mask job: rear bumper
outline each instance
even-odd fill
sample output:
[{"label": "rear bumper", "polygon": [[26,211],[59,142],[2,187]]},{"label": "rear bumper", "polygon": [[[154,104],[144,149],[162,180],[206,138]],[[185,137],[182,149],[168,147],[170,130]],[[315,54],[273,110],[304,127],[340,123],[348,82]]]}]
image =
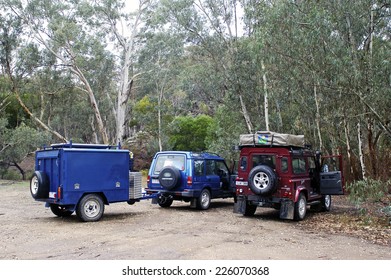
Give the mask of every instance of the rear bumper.
[{"label": "rear bumper", "polygon": [[181,190],[180,191],[159,189],[160,190],[147,188],[145,189],[146,193],[151,195],[159,193],[163,195],[170,195],[174,197],[174,199],[179,199],[183,197],[188,198],[190,198],[199,197],[200,193],[200,191],[191,189],[187,189]]}]

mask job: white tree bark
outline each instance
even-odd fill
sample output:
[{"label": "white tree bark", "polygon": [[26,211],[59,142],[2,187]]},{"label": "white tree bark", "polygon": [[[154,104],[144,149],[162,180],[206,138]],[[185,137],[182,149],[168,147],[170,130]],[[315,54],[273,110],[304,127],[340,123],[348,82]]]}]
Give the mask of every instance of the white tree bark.
[{"label": "white tree bark", "polygon": [[362,173],[362,177],[365,181],[366,179],[366,167],[364,158],[363,147],[362,139],[361,126],[360,121],[359,123],[358,121],[357,126],[358,142],[359,154],[361,169]]},{"label": "white tree bark", "polygon": [[139,5],[132,27],[130,31],[130,35],[126,36],[124,32],[120,33],[116,26],[116,22],[110,22],[111,27],[112,31],[116,37],[122,49],[124,60],[122,67],[121,74],[120,88],[117,95],[117,108],[113,110],[116,112],[116,142],[123,142],[128,136],[127,129],[127,125],[128,101],[130,97],[133,83],[136,76],[131,77],[130,70],[133,62],[130,56],[133,54],[134,50],[135,39],[139,31],[138,31],[140,24],[142,15],[146,7],[150,4],[150,0],[140,0]]},{"label": "white tree bark", "polygon": [[323,143],[321,134],[320,117],[320,108],[318,96],[317,91],[317,86],[315,83],[314,88],[314,96],[316,107],[316,115],[315,119],[317,128],[317,132],[319,141],[319,148],[321,151],[323,147]]},{"label": "white tree bark", "polygon": [[268,93],[267,80],[265,67],[264,62],[265,61],[261,60],[261,67],[263,74],[262,73],[263,78],[264,96],[264,105],[265,123],[265,127],[268,132],[269,130],[269,108],[268,97]]}]

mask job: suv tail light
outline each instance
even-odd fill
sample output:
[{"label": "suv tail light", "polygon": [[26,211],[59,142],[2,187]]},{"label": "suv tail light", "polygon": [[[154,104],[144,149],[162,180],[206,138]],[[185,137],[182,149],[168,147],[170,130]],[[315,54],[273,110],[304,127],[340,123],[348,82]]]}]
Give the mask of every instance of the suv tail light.
[{"label": "suv tail light", "polygon": [[151,179],[150,175],[148,175],[147,180],[147,184],[151,183],[150,182],[150,178]]},{"label": "suv tail light", "polygon": [[192,178],[193,177],[189,176],[187,178],[187,185],[190,186],[192,185]]}]

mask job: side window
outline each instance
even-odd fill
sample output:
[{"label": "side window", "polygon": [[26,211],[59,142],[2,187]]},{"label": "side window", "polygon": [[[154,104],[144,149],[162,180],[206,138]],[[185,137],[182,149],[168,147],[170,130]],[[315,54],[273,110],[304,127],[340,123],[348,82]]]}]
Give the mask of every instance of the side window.
[{"label": "side window", "polygon": [[216,167],[217,175],[221,176],[219,177],[229,174],[228,168],[227,168],[226,164],[222,161],[216,161]]},{"label": "side window", "polygon": [[281,159],[281,172],[285,173],[288,172],[288,158],[284,157],[282,158]]},{"label": "side window", "polygon": [[243,171],[247,169],[247,157],[242,157],[240,163],[240,169]]},{"label": "side window", "polygon": [[306,173],[306,162],[304,158],[294,158],[292,159],[292,163],[293,173],[296,174],[301,174]]},{"label": "side window", "polygon": [[308,159],[309,169],[313,169],[314,170],[316,169],[315,158],[313,157],[309,157]]},{"label": "side window", "polygon": [[216,162],[213,160],[207,160],[206,163],[206,175],[217,175],[216,168]]},{"label": "side window", "polygon": [[194,170],[195,176],[200,176],[204,175],[204,161],[202,160],[195,160],[194,163]]}]

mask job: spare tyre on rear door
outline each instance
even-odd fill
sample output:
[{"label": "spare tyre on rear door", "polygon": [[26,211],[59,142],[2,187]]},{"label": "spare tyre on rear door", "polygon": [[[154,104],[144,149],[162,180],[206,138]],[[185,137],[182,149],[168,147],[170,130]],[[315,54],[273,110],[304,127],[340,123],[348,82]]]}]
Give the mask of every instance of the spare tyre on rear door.
[{"label": "spare tyre on rear door", "polygon": [[276,190],[276,184],[277,178],[276,174],[272,168],[266,165],[258,165],[260,166],[255,166],[250,172],[249,174],[248,181],[250,188],[253,192],[254,194],[261,195],[268,195],[272,193]]},{"label": "spare tyre on rear door", "polygon": [[35,171],[30,181],[30,190],[31,194],[34,199],[48,198],[49,194],[49,181],[48,177],[45,172],[41,171]]},{"label": "spare tyre on rear door", "polygon": [[162,169],[159,174],[159,182],[161,186],[167,190],[171,190],[175,188],[180,185],[181,177],[181,173],[179,169],[174,167],[169,166]]}]

